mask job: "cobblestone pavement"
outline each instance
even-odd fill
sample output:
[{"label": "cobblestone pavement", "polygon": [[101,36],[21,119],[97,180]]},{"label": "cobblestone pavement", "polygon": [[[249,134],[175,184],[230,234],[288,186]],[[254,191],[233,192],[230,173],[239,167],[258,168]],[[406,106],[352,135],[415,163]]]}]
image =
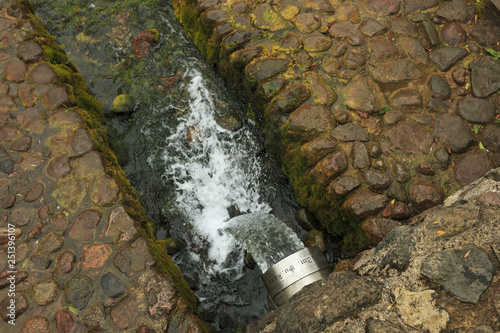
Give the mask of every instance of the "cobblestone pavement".
[{"label": "cobblestone pavement", "polygon": [[193,305],[181,299],[180,292],[171,276],[156,269],[157,260],[149,253],[154,241],[148,239],[145,231],[127,212],[131,207],[119,179],[113,176],[122,172],[109,163],[109,151],[105,142],[94,134],[100,126],[98,114],[82,109],[82,98],[99,106],[88,94],[82,77],[74,71],[72,66],[37,21],[31,19],[31,14],[17,5],[10,6],[7,1],[0,2],[0,70],[2,74],[0,85],[0,263],[0,332],[113,332],[117,331],[150,332],[204,332],[208,326],[197,319],[191,312]]}]

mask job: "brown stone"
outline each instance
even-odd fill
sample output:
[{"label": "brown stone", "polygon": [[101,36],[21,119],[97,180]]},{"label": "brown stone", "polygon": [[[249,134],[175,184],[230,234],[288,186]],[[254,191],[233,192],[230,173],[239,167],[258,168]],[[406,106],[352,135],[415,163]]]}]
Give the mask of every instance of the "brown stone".
[{"label": "brown stone", "polygon": [[30,72],[29,77],[32,82],[39,85],[47,85],[51,83],[57,77],[53,68],[47,64],[43,63],[40,63]]},{"label": "brown stone", "polygon": [[39,223],[32,229],[28,235],[28,239],[32,239],[40,237],[46,225],[45,224],[41,222],[42,223]]},{"label": "brown stone", "polygon": [[56,266],[55,264],[56,271],[59,275],[69,273],[72,271],[76,262],[76,257],[74,253],[70,250],[64,250],[58,257],[56,261]]},{"label": "brown stone", "polygon": [[407,109],[414,109],[422,107],[423,99],[421,94],[418,90],[411,88],[402,88],[395,91],[390,95],[389,99],[392,106]]},{"label": "brown stone", "polygon": [[33,287],[33,298],[36,303],[41,306],[49,305],[55,300],[59,293],[60,287],[57,281],[53,278],[48,278],[50,279],[43,280],[36,283]]},{"label": "brown stone", "polygon": [[21,112],[17,117],[18,120],[25,129],[34,133],[38,134],[42,134],[45,126],[46,116],[45,112],[35,107],[29,107]]},{"label": "brown stone", "polygon": [[143,273],[152,266],[155,262],[153,258],[149,252],[149,247],[146,238],[142,237],[130,245],[124,245],[118,250],[116,255],[113,261],[114,265],[123,273],[129,277],[133,277],[137,275],[141,275]]},{"label": "brown stone", "polygon": [[19,129],[14,125],[12,124],[7,124],[0,127],[0,142],[10,142],[15,140],[19,133]]},{"label": "brown stone", "polygon": [[71,143],[73,150],[76,155],[82,155],[89,152],[94,149],[94,145],[92,140],[88,132],[85,128],[80,128],[75,131]]},{"label": "brown stone", "polygon": [[13,210],[10,216],[10,217],[16,226],[21,227],[28,225],[31,220],[32,213],[31,209],[22,207]]},{"label": "brown stone", "polygon": [[5,79],[12,82],[19,83],[25,80],[27,69],[27,68],[26,64],[22,61],[18,59],[14,59],[7,63],[3,71],[3,75]]},{"label": "brown stone", "polygon": [[44,185],[40,183],[38,183],[35,185],[26,192],[24,196],[24,200],[27,202],[32,202],[37,200],[43,195],[44,191]]},{"label": "brown stone", "polygon": [[420,126],[416,124],[408,123],[401,123],[391,128],[386,132],[386,136],[390,139],[391,143],[398,148],[404,151],[416,153],[425,153],[429,152],[430,147],[433,141],[432,137],[427,130]]},{"label": "brown stone", "polygon": [[71,105],[68,93],[65,87],[59,86],[53,86],[44,93],[42,97],[42,101],[46,108],[52,110],[56,110],[63,107],[68,107]]},{"label": "brown stone", "polygon": [[356,25],[349,21],[338,22],[333,24],[330,28],[329,32],[333,37],[340,38],[346,38],[349,44],[356,46],[360,45],[364,42],[364,38]]},{"label": "brown stone", "polygon": [[422,73],[414,63],[409,60],[405,59],[398,59],[398,60],[376,63],[371,64],[369,67],[370,70],[374,79],[381,82],[386,83],[394,83],[410,81],[415,80],[421,77]]},{"label": "brown stone", "polygon": [[24,107],[29,107],[34,105],[37,101],[37,97],[35,91],[35,87],[31,84],[24,82],[19,87],[17,93],[19,98],[23,104]]},{"label": "brown stone", "polygon": [[366,8],[371,11],[380,14],[387,15],[391,15],[397,13],[399,10],[399,3],[395,0],[369,0],[366,4]]},{"label": "brown stone", "polygon": [[332,43],[332,42],[331,38],[321,34],[317,34],[319,35],[314,35],[304,38],[304,49],[308,52],[318,52],[327,50],[331,47]]},{"label": "brown stone", "polygon": [[387,102],[378,84],[374,82],[371,78],[361,78],[350,83],[345,89],[345,97],[344,103],[351,109],[358,110],[370,114],[380,110],[387,106]]},{"label": "brown stone", "polygon": [[110,316],[115,326],[116,326],[120,329],[124,330],[132,326],[136,320],[140,313],[137,309],[137,304],[135,300],[130,297],[125,297],[113,306],[110,312]]},{"label": "brown stone", "polygon": [[308,162],[309,166],[315,165],[320,160],[330,153],[331,153],[336,149],[338,145],[337,141],[331,138],[327,137],[318,137],[301,146],[300,151],[301,156],[305,158]]},{"label": "brown stone", "polygon": [[[0,227],[0,245],[4,245],[8,243],[9,241],[9,231],[7,227]],[[17,239],[23,234],[23,232],[21,228],[14,228],[14,238]]]},{"label": "brown stone", "polygon": [[8,312],[7,307],[10,305],[11,299],[15,299],[15,319],[19,318],[29,307],[28,299],[22,291],[16,291],[14,298],[8,296],[3,299],[0,303],[0,317],[6,322],[12,318],[7,316]]},{"label": "brown stone", "polygon": [[437,186],[433,184],[421,183],[421,182],[410,185],[409,192],[409,197],[414,206],[417,210],[421,212],[433,207],[439,204],[443,201],[444,196],[442,190]]},{"label": "brown stone", "polygon": [[57,312],[55,316],[56,323],[56,327],[58,331],[58,333],[70,333],[73,329],[75,322],[72,316],[69,312],[65,310],[60,310],[62,311]]},{"label": "brown stone", "polygon": [[375,217],[373,218],[368,218],[362,222],[361,227],[370,240],[371,240],[375,243],[379,243],[392,229],[401,225],[400,223],[394,220],[383,218]]},{"label": "brown stone", "polygon": [[331,131],[335,126],[335,121],[329,109],[320,104],[307,103],[302,105],[291,114],[285,124],[285,126],[290,126],[291,130],[296,134],[301,133],[299,134],[310,136],[316,136],[322,133]]},{"label": "brown stone", "polygon": [[306,79],[313,94],[315,96],[316,102],[320,103],[324,105],[329,106],[335,102],[337,98],[336,94],[319,74],[310,71],[304,74],[305,79]]},{"label": "brown stone", "polygon": [[8,95],[5,95],[0,97],[0,111],[14,111],[18,109],[18,106],[16,102],[12,96]]},{"label": "brown stone", "polygon": [[134,36],[133,45],[134,53],[137,55],[138,59],[145,57],[150,55],[152,50],[153,44],[156,44],[157,40],[157,36],[150,30],[145,30],[135,37]]},{"label": "brown stone", "polygon": [[57,252],[63,247],[64,243],[64,239],[59,233],[53,232],[43,238],[40,242],[38,249],[38,254],[44,256],[49,256],[52,254]]},{"label": "brown stone", "polygon": [[354,23],[359,23],[360,19],[357,7],[351,4],[347,4],[340,6],[337,11],[337,15],[339,20],[342,21],[350,21]]},{"label": "brown stone", "polygon": [[487,153],[483,152],[470,152],[461,158],[456,165],[455,170],[456,179],[464,186],[469,184],[483,176],[490,170],[494,167],[490,157]]},{"label": "brown stone", "polygon": [[311,13],[301,13],[297,15],[292,19],[293,22],[296,26],[299,31],[303,33],[310,33],[314,31],[319,28],[321,24],[321,20],[319,16],[315,14]]},{"label": "brown stone", "polygon": [[12,194],[9,194],[7,195],[1,199],[0,203],[0,207],[3,209],[5,209],[13,207],[16,203],[16,195]]},{"label": "brown stone", "polygon": [[156,275],[146,284],[145,289],[148,301],[148,309],[149,313],[154,320],[169,315],[176,306],[177,302],[177,290],[171,277],[167,275]]},{"label": "brown stone", "polygon": [[0,95],[4,95],[8,94],[10,88],[9,85],[2,81],[0,81]]},{"label": "brown stone", "polygon": [[384,195],[373,192],[369,190],[359,190],[359,191],[350,196],[343,204],[343,208],[353,213],[356,217],[361,218],[376,214],[380,211],[386,206],[390,199]]},{"label": "brown stone", "polygon": [[89,269],[99,269],[103,267],[106,261],[110,257],[112,250],[111,244],[98,244],[96,245],[92,245],[84,247],[83,252],[82,270]]},{"label": "brown stone", "polygon": [[65,176],[71,171],[71,167],[69,163],[69,159],[66,155],[62,155],[51,159],[47,167],[47,174],[51,177],[55,179],[59,179],[64,177]]},{"label": "brown stone", "polygon": [[68,235],[73,238],[83,242],[91,241],[95,238],[96,228],[101,218],[101,213],[95,210],[85,210],[80,213],[75,220],[70,230]]},{"label": "brown stone", "polygon": [[27,41],[22,43],[18,46],[17,55],[18,57],[26,63],[31,63],[39,61],[42,57],[43,55],[43,51],[41,47],[37,42],[33,41]]},{"label": "brown stone", "polygon": [[24,323],[19,333],[51,333],[50,324],[49,320],[47,318],[40,316],[35,316],[27,319]]},{"label": "brown stone", "polygon": [[319,184],[327,184],[347,170],[348,166],[348,161],[346,156],[344,152],[340,151],[339,152],[335,152],[328,155],[319,162],[316,165],[311,171],[311,175],[313,175]]},{"label": "brown stone", "polygon": [[117,197],[119,192],[119,188],[116,182],[113,178],[107,177],[103,177],[97,181],[95,188],[92,195],[92,199],[93,203],[99,206],[106,206],[110,205],[114,202]]},{"label": "brown stone", "polygon": [[376,39],[371,41],[369,46],[370,52],[374,57],[381,59],[387,59],[393,57],[395,57],[399,52],[398,48],[397,47],[393,42],[386,39]]},{"label": "brown stone", "polygon": [[48,216],[50,213],[51,212],[50,207],[48,204],[44,204],[38,211],[38,216],[41,218]]},{"label": "brown stone", "polygon": [[51,223],[55,225],[59,230],[63,230],[67,228],[68,222],[67,218],[65,214],[61,212],[56,214],[50,219]]},{"label": "brown stone", "polygon": [[356,49],[351,49],[346,53],[342,59],[343,62],[346,67],[353,69],[360,66],[361,66],[365,63],[365,59],[363,53],[360,51]]}]

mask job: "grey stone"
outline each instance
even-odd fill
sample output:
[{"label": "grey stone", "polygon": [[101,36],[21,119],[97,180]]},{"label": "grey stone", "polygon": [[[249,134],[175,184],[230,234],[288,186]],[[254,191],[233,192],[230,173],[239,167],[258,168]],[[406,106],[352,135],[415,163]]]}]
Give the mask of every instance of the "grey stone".
[{"label": "grey stone", "polygon": [[492,59],[492,57],[487,56],[482,58],[478,61],[474,61],[470,63],[471,75],[471,80],[472,92],[474,96],[480,98],[484,98],[489,96],[497,91],[500,87],[500,62]]},{"label": "grey stone", "polygon": [[457,180],[463,185],[467,185],[478,179],[486,174],[490,170],[493,168],[493,164],[489,155],[485,152],[480,151],[478,152],[470,152],[466,154],[456,163],[455,170],[455,175]]},{"label": "grey stone", "polygon": [[496,113],[496,109],[495,105],[487,100],[472,97],[468,98],[463,98],[458,101],[457,109],[457,113],[463,118],[469,122],[473,123],[482,124],[488,123],[492,122],[495,118]]},{"label": "grey stone", "polygon": [[358,169],[362,169],[367,168],[370,164],[370,160],[368,155],[368,151],[366,147],[363,143],[359,142],[355,142],[353,149],[353,166]]},{"label": "grey stone", "polygon": [[452,152],[456,153],[460,153],[465,151],[467,147],[473,139],[472,133],[466,123],[460,117],[446,113],[445,114],[441,114],[436,117],[434,125],[434,131],[435,135],[446,142],[449,146]]},{"label": "grey stone", "polygon": [[440,7],[435,13],[437,17],[447,21],[451,21],[466,22],[470,21],[474,19],[475,11],[474,7],[466,3],[462,0],[453,0],[455,1],[447,2],[443,3]]},{"label": "grey stone", "polygon": [[397,59],[399,60],[390,61],[382,63],[371,63],[369,68],[374,79],[381,82],[386,83],[394,83],[410,81],[415,80],[421,77],[422,73],[418,68],[412,61],[405,59]]},{"label": "grey stone", "polygon": [[86,307],[92,296],[94,292],[94,288],[93,283],[91,278],[87,276],[78,274],[71,277],[67,282],[64,288],[65,296],[68,303],[76,308],[81,310]]},{"label": "grey stone", "polygon": [[425,258],[421,266],[421,274],[427,277],[431,282],[439,284],[444,287],[445,291],[453,297],[460,301],[468,303],[477,303],[482,293],[485,291],[493,277],[494,271],[493,265],[484,252],[480,249],[473,245],[467,245],[458,250],[448,249],[433,253]]},{"label": "grey stone", "polygon": [[500,27],[496,21],[497,20],[480,20],[474,25],[474,29],[471,31],[471,35],[481,46],[496,45],[500,40]]},{"label": "grey stone", "polygon": [[384,195],[380,194],[367,190],[359,190],[359,191],[350,196],[343,204],[343,208],[351,212],[359,218],[362,218],[377,213],[383,209],[389,201],[389,198]]},{"label": "grey stone", "polygon": [[458,24],[454,23],[449,23],[444,25],[441,31],[443,39],[448,45],[453,46],[459,45],[467,39],[467,34],[465,30]]},{"label": "grey stone", "polygon": [[394,146],[404,151],[417,153],[421,152],[424,153],[428,152],[432,143],[433,139],[427,130],[419,125],[412,123],[401,123],[389,129],[386,133],[386,135]]},{"label": "grey stone", "polygon": [[449,99],[451,96],[451,89],[449,85],[447,80],[442,76],[437,74],[433,74],[428,77],[426,84],[432,96],[443,100]]},{"label": "grey stone", "polygon": [[405,12],[409,13],[412,12],[419,10],[425,10],[425,9],[433,7],[437,5],[437,0],[406,0],[405,3]]},{"label": "grey stone", "polygon": [[344,195],[350,192],[356,188],[361,185],[360,181],[356,178],[349,176],[342,176],[333,181],[329,186],[329,188],[333,190],[336,194],[340,195]]},{"label": "grey stone", "polygon": [[437,98],[434,98],[428,101],[427,108],[430,110],[428,111],[436,112],[440,112],[442,113],[447,112],[447,108],[448,108],[445,102]]},{"label": "grey stone", "polygon": [[416,209],[421,212],[433,207],[441,203],[442,203],[444,195],[442,190],[436,185],[422,182],[418,182],[410,185],[409,190],[409,196],[410,200],[413,204]]},{"label": "grey stone", "polygon": [[483,143],[484,147],[493,152],[500,152],[500,127],[491,124],[486,126],[483,132],[483,138],[481,142]]},{"label": "grey stone", "polygon": [[11,156],[3,146],[0,146],[0,172],[2,172],[6,174],[10,174],[14,169],[15,162],[14,161]]},{"label": "grey stone", "polygon": [[101,286],[103,293],[112,298],[117,298],[124,294],[126,288],[126,284],[119,279],[115,274],[109,272],[103,275],[102,275],[100,280]]},{"label": "grey stone", "polygon": [[436,66],[440,71],[445,72],[447,71],[460,60],[468,55],[468,51],[464,49],[456,47],[448,46],[438,49],[434,50],[430,52],[430,59]]},{"label": "grey stone", "polygon": [[429,43],[430,45],[435,46],[439,45],[440,44],[440,40],[439,35],[434,24],[431,22],[426,21],[421,23],[420,22],[420,26],[425,38]]},{"label": "grey stone", "polygon": [[366,327],[366,333],[403,333],[406,332],[399,328],[397,324],[390,323],[386,321],[377,320],[372,318],[371,318],[367,320]]},{"label": "grey stone", "polygon": [[408,226],[402,226],[392,229],[388,234],[377,246],[374,251],[374,255],[380,254],[384,254],[378,264],[379,268],[383,269],[387,266],[394,268],[400,271],[404,271],[408,266],[412,253],[415,249],[416,246],[412,228]]},{"label": "grey stone", "polygon": [[349,123],[348,124],[340,125],[333,130],[332,134],[337,140],[342,141],[368,141],[369,137],[368,132],[364,128],[357,124]]},{"label": "grey stone", "polygon": [[[276,325],[276,332],[304,332],[305,327],[310,332],[320,332],[322,329],[359,312],[363,307],[367,307],[377,303],[380,299],[381,295],[380,287],[376,283],[371,281],[366,278],[350,273],[338,273],[330,276],[328,279],[317,282],[305,287],[298,293],[287,303],[283,307],[277,318]],[[327,298],[334,306],[324,307],[324,301]]]},{"label": "grey stone", "polygon": [[387,31],[387,26],[386,26],[375,20],[371,19],[361,20],[360,28],[359,26],[361,32],[367,36],[372,37],[376,35],[382,34],[386,29]]},{"label": "grey stone", "polygon": [[368,185],[376,189],[385,189],[389,187],[392,181],[390,177],[386,174],[379,171],[371,168],[371,169],[367,170],[363,173],[363,177],[364,177]]}]

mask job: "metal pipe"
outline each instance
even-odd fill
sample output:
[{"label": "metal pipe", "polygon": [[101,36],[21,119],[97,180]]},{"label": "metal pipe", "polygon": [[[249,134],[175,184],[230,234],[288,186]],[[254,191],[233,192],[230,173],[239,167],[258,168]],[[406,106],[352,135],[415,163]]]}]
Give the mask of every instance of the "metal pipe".
[{"label": "metal pipe", "polygon": [[309,247],[301,250],[285,258],[277,263],[265,272],[262,276],[263,281],[272,299],[277,306],[281,306],[305,286],[319,280],[327,278],[331,271],[331,269],[326,259],[321,250],[317,247]]}]

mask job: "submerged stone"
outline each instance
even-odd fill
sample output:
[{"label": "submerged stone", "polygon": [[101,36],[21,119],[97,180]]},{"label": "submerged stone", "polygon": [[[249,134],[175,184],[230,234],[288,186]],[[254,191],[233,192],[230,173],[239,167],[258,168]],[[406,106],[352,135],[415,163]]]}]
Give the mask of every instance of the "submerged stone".
[{"label": "submerged stone", "polygon": [[384,62],[386,63],[374,63],[369,66],[371,72],[374,79],[381,82],[386,83],[393,83],[404,82],[408,81],[415,80],[421,77],[422,73],[417,67],[414,63],[409,60],[403,59],[397,59],[399,60]]},{"label": "submerged stone", "polygon": [[134,111],[136,104],[135,105],[135,100],[133,96],[128,94],[121,94],[114,99],[112,105],[112,111],[117,114],[121,114],[128,113]]},{"label": "submerged stone", "polygon": [[447,71],[460,60],[468,55],[468,51],[464,49],[456,47],[448,46],[447,47],[443,47],[439,49],[434,50],[430,52],[430,59],[436,66],[440,71],[445,72]]},{"label": "submerged stone", "polygon": [[387,102],[379,86],[370,78],[361,78],[350,83],[345,89],[344,102],[348,108],[361,111],[370,114],[379,111],[387,106]]},{"label": "submerged stone", "polygon": [[314,72],[307,72],[304,76],[306,79],[313,94],[316,98],[316,101],[324,105],[329,106],[335,102],[337,98],[336,94],[324,80],[320,75]]},{"label": "submerged stone", "polygon": [[251,15],[253,19],[255,26],[260,29],[275,31],[291,28],[293,24],[283,19],[273,10],[272,6],[268,3],[264,3],[257,6]]},{"label": "submerged stone", "polygon": [[350,21],[345,21],[341,22],[337,22],[332,25],[329,30],[330,35],[337,38],[346,38],[349,43],[354,46],[360,45],[364,42],[364,38],[358,27]]},{"label": "submerged stone", "polygon": [[321,104],[316,104],[308,103],[302,105],[293,112],[285,123],[285,126],[289,126],[294,135],[307,136],[316,136],[322,133],[331,131],[335,126],[335,121],[330,110]]},{"label": "submerged stone", "polygon": [[260,82],[275,76],[280,73],[284,72],[287,68],[290,63],[290,60],[285,58],[276,58],[264,57],[256,60],[247,66],[245,70],[247,77],[252,81]]},{"label": "submerged stone", "polygon": [[321,25],[321,21],[320,17],[316,14],[310,13],[300,13],[294,17],[292,21],[296,26],[299,31],[303,33],[310,33],[314,31],[320,27]]}]

